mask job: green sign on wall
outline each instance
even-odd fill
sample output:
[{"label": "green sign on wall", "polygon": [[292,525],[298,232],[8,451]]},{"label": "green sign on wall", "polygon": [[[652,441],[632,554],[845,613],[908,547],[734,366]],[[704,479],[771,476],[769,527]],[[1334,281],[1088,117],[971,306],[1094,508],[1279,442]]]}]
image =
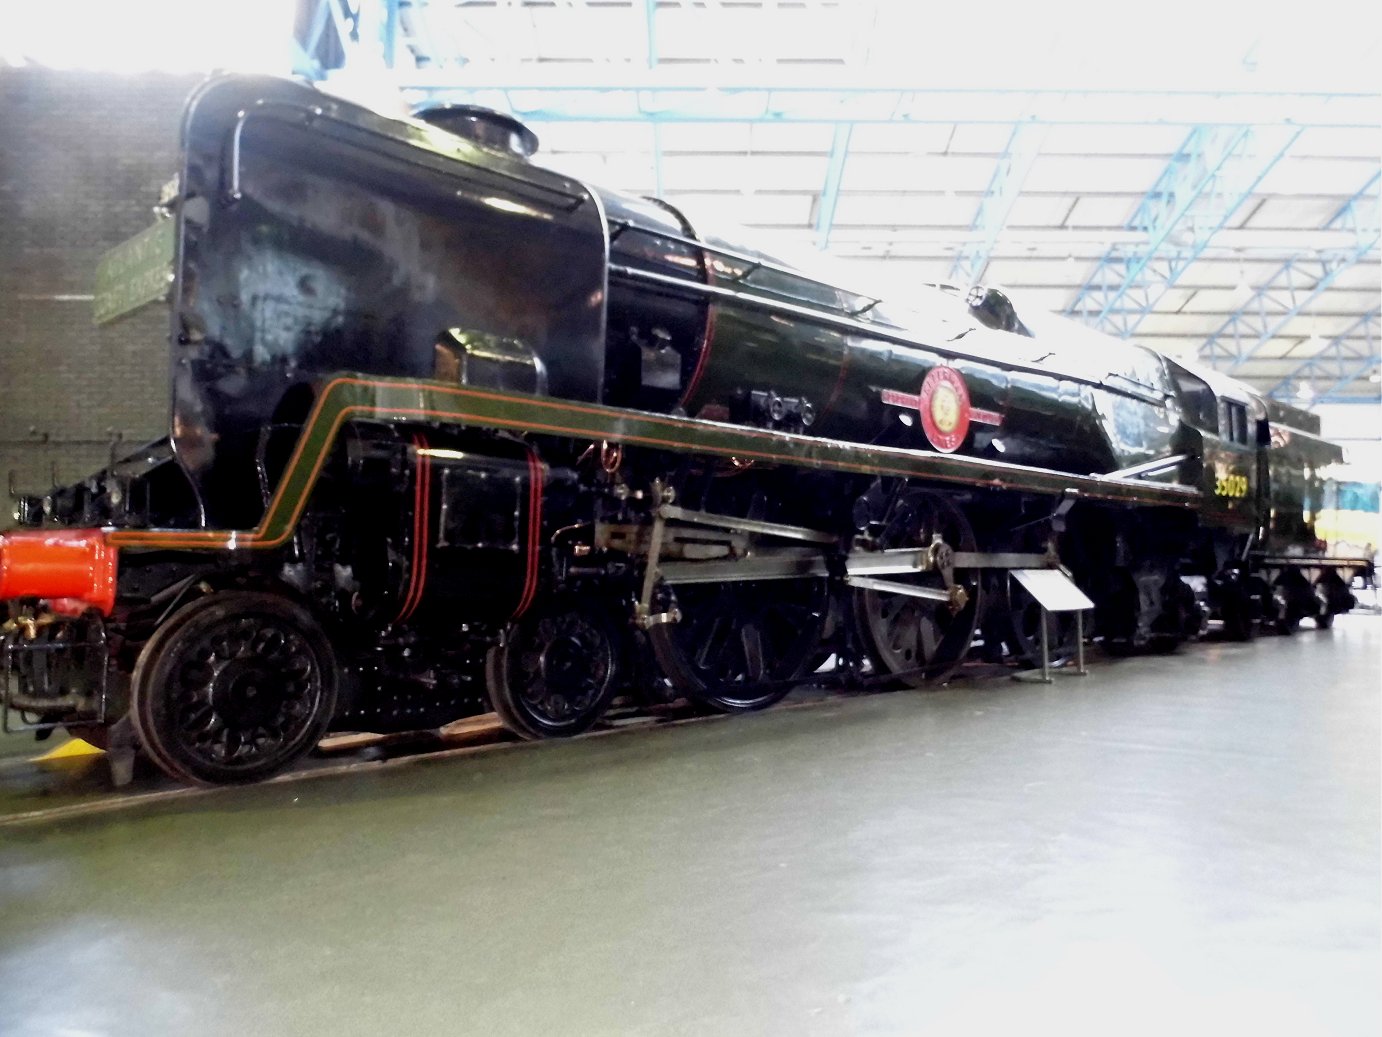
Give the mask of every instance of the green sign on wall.
[{"label": "green sign on wall", "polygon": [[102,256],[97,265],[94,305],[94,323],[99,324],[108,323],[135,310],[148,303],[166,299],[172,277],[175,220],[164,219],[111,249]]}]

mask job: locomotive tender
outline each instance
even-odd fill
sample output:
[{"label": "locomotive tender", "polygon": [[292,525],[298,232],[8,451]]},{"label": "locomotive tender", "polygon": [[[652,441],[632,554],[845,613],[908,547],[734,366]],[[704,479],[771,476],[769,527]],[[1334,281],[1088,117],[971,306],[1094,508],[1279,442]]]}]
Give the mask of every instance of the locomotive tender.
[{"label": "locomotive tender", "polygon": [[1052,318],[1017,313],[998,290],[920,286],[903,304],[846,290],[695,225],[670,204],[594,188],[530,162],[537,140],[514,119],[470,108],[441,108],[417,120],[392,120],[292,81],[220,76],[193,94],[182,125],[183,165],[165,207],[171,249],[170,434],[76,485],[19,503],[20,528],[0,536],[4,720],[141,749],[169,775],[190,782],[253,781],[302,755],[330,728],[384,730],[426,727],[492,708],[522,737],[574,734],[593,724],[616,696],[688,698],[724,712],[769,706],[833,653],[857,672],[911,686],[944,681],[974,648],[1029,660],[1043,619],[1006,570],[1063,565],[1096,603],[1095,630],[1111,648],[1169,647],[1202,629],[1205,608],[1186,578],[1199,577],[1230,636],[1250,637],[1259,618],[1288,629],[1307,614],[1323,625],[1353,601],[1335,568],[1303,569],[1319,467],[1339,458],[1306,414],[1260,398],[1240,384]]}]

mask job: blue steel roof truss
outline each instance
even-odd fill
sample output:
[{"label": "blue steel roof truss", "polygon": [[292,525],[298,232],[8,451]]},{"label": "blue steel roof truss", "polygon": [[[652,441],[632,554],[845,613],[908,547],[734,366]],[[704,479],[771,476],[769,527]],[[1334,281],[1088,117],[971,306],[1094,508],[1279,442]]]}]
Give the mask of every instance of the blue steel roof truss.
[{"label": "blue steel roof truss", "polygon": [[1346,247],[1288,260],[1209,338],[1201,349],[1201,357],[1218,369],[1233,373],[1250,360],[1294,318],[1303,312],[1349,268],[1377,249],[1382,236],[1379,220],[1378,188],[1382,175],[1379,171],[1326,223],[1325,229],[1352,231],[1354,242]]},{"label": "blue steel roof truss", "polygon": [[1349,388],[1382,370],[1382,359],[1379,355],[1378,331],[1381,307],[1376,307],[1327,343],[1313,356],[1303,361],[1269,390],[1269,395],[1285,399],[1304,384],[1321,381],[1325,388],[1316,391],[1308,398],[1321,403],[1333,403],[1358,401],[1375,403],[1378,399],[1378,391],[1363,395],[1348,393]]},{"label": "blue steel roof truss", "polygon": [[958,250],[951,272],[951,281],[971,287],[981,280],[988,265],[994,248],[1004,228],[1032,164],[1038,156],[1045,134],[1045,127],[1031,122],[1023,122],[1015,125],[979,205],[972,224],[976,239]]},{"label": "blue steel roof truss", "polygon": [[1193,129],[1129,221],[1128,228],[1146,234],[1146,241],[1136,245],[1111,248],[1101,260],[1066,312],[1110,333],[1129,338],[1191,264],[1201,256],[1214,237],[1251,196],[1264,176],[1289,150],[1301,133],[1301,128],[1234,126],[1202,126]]}]

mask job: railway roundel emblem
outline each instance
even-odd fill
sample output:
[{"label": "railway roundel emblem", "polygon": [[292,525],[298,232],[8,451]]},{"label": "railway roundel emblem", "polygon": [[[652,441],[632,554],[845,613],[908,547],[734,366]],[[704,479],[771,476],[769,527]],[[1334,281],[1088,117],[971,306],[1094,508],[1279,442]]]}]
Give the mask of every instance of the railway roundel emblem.
[{"label": "railway roundel emblem", "polygon": [[919,413],[924,434],[932,446],[941,452],[953,452],[963,444],[972,423],[1001,426],[1004,417],[999,411],[976,408],[972,406],[967,386],[960,372],[952,367],[942,365],[934,368],[925,377],[919,393],[915,395],[884,388],[880,394],[883,404],[915,410]]},{"label": "railway roundel emblem", "polygon": [[918,399],[918,408],[924,433],[931,444],[941,452],[953,452],[962,444],[968,432],[971,418],[971,404],[966,384],[957,370],[947,366],[938,366],[930,371],[923,382]]}]

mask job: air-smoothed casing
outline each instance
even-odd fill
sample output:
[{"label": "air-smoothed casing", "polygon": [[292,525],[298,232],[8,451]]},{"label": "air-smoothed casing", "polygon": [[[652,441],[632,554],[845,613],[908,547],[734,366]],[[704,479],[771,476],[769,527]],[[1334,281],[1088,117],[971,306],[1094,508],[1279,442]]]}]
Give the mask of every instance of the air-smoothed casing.
[{"label": "air-smoothed casing", "polygon": [[254,455],[262,425],[285,417],[279,404],[298,386],[323,372],[352,371],[370,375],[435,378],[438,341],[450,332],[519,344],[544,371],[544,392],[566,399],[597,401],[601,394],[605,345],[606,233],[599,202],[577,181],[424,123],[390,119],[295,82],[239,76],[211,79],[190,100],[183,126],[184,159],[172,312],[173,446],[199,495],[209,527],[253,527],[264,503],[255,481]]}]

